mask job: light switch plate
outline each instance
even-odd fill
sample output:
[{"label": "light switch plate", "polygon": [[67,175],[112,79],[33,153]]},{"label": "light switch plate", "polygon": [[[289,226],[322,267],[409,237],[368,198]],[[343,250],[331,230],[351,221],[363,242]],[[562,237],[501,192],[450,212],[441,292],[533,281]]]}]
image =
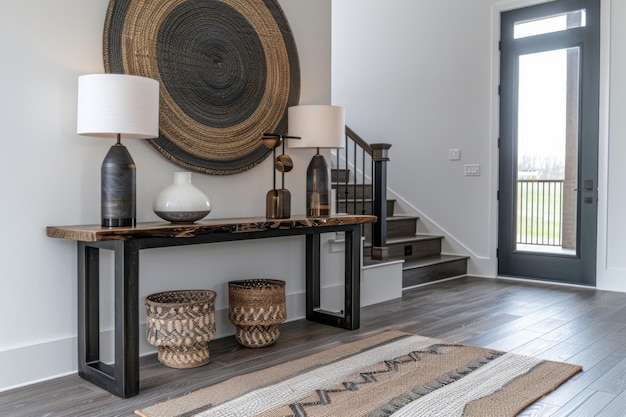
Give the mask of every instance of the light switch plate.
[{"label": "light switch plate", "polygon": [[480,165],[478,164],[465,164],[464,167],[465,176],[479,176],[480,174]]},{"label": "light switch plate", "polygon": [[449,149],[449,160],[453,161],[454,160],[460,160],[460,150],[455,148],[456,149]]}]

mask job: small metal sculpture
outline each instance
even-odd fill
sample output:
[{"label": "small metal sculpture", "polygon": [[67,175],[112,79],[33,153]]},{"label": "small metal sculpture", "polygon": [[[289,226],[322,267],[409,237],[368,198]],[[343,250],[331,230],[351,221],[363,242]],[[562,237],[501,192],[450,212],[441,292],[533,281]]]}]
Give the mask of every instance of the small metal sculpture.
[{"label": "small metal sculpture", "polygon": [[[290,218],[291,196],[289,190],[285,189],[284,178],[284,174],[293,170],[293,161],[290,156],[285,154],[285,139],[300,139],[300,137],[283,135],[272,133],[263,133],[261,140],[265,146],[273,151],[274,166],[273,177],[273,188],[266,194],[266,217],[274,219]],[[276,188],[276,171],[281,172],[281,189]],[[276,148],[282,144],[282,154],[276,157]]]}]

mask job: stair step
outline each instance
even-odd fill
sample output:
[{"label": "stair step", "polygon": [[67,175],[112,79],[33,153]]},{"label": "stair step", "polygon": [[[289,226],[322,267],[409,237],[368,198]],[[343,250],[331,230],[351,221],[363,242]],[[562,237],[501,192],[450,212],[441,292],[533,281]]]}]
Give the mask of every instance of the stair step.
[{"label": "stair step", "polygon": [[403,266],[403,282],[402,287],[405,289],[418,285],[438,281],[444,279],[467,274],[467,256],[447,255],[439,254],[417,259],[406,260]]},{"label": "stair step", "polygon": [[[374,213],[372,213],[372,200],[370,199],[346,200],[344,199],[339,199],[338,202],[337,211],[340,213],[346,213],[359,215],[364,214],[370,215]],[[394,212],[395,200],[387,200],[387,217],[393,216]]]},{"label": "stair step", "polygon": [[349,180],[350,174],[350,170],[348,169],[342,169],[332,168],[331,171],[331,182],[340,182],[338,183],[350,181]]},{"label": "stair step", "polygon": [[[395,215],[387,218],[387,233],[386,235],[387,239],[402,238],[410,238],[415,237],[419,217],[413,216]],[[372,238],[372,232],[373,224],[367,224],[364,228],[365,242],[371,242]]]},{"label": "stair step", "polygon": [[344,183],[333,183],[332,188],[336,190],[337,196],[341,199],[347,200],[364,198],[368,199],[372,199],[373,193],[373,188],[372,184],[348,184]]},{"label": "stair step", "polygon": [[439,255],[441,251],[441,242],[444,236],[428,235],[415,235],[411,237],[395,238],[387,239],[388,256],[394,258],[402,258],[407,260],[412,259],[422,258],[435,255]]},{"label": "stair step", "polygon": [[[441,242],[444,236],[432,235],[420,235],[418,234],[411,237],[407,237],[387,239],[388,257],[390,258],[410,260],[439,255],[441,251]],[[372,242],[365,240],[364,249],[371,249]]]},{"label": "stair step", "polygon": [[420,218],[416,216],[407,216],[395,215],[387,218],[387,239],[391,239],[408,237],[412,238],[416,236],[417,226],[417,222]]}]

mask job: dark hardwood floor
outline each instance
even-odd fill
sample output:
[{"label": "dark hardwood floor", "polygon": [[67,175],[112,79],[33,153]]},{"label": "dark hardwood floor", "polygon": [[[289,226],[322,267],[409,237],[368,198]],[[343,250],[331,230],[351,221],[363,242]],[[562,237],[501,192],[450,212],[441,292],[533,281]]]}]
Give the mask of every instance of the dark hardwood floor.
[{"label": "dark hardwood floor", "polygon": [[138,396],[122,400],[74,375],[0,393],[0,416],[131,416],[135,409],[146,407],[237,375],[310,354],[387,329],[397,329],[421,335],[582,365],[584,370],[559,388],[525,410],[522,416],[626,416],[626,294],[579,288],[505,280],[484,279],[468,277],[435,284],[407,291],[402,298],[362,309],[361,328],[355,331],[343,330],[302,320],[283,324],[279,341],[271,347],[255,350],[239,347],[233,337],[210,341],[212,363],[203,367],[186,370],[174,370],[159,364],[154,354],[141,360],[141,391]]}]

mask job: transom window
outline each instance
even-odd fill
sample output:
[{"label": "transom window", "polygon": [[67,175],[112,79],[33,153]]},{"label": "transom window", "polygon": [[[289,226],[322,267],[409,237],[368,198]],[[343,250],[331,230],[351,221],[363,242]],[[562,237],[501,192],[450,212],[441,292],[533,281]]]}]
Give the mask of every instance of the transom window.
[{"label": "transom window", "polygon": [[514,25],[514,39],[518,39],[533,36],[557,32],[586,26],[586,9],[579,10],[531,20],[516,22]]}]

